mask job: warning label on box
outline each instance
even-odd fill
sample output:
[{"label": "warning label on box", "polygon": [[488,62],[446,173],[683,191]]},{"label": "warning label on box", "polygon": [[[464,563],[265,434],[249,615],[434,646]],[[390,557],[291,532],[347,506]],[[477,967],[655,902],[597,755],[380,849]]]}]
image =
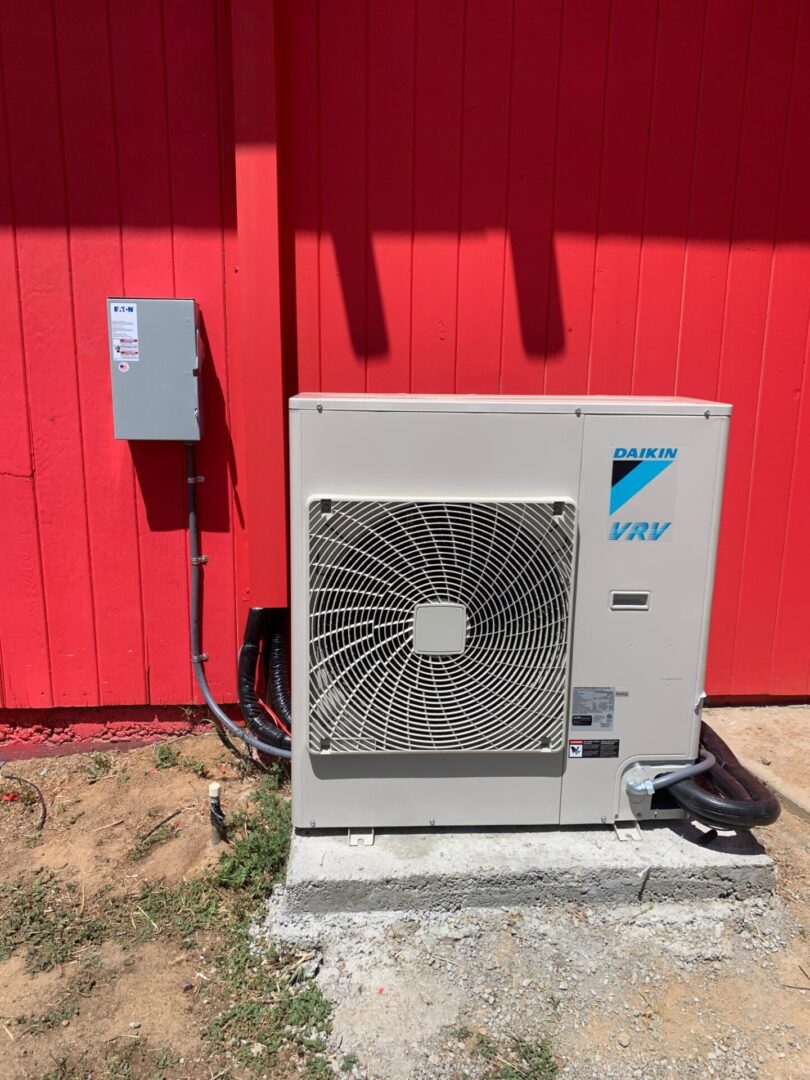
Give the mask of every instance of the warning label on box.
[{"label": "warning label on box", "polygon": [[112,303],[111,308],[111,332],[113,355],[115,360],[127,362],[134,362],[139,361],[139,346],[137,304],[133,303]]},{"label": "warning label on box", "polygon": [[569,739],[569,758],[617,758],[619,753],[619,740],[593,739]]},{"label": "warning label on box", "polygon": [[612,731],[614,720],[615,688],[611,687],[574,687],[572,699],[572,728],[586,728],[593,731]]}]

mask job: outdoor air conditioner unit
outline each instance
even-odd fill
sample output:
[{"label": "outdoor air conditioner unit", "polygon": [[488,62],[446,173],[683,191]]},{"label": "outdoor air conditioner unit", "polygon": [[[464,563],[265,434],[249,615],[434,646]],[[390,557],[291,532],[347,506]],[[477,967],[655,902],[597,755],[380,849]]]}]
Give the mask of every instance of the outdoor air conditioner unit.
[{"label": "outdoor air conditioner unit", "polygon": [[652,778],[697,759],[708,628],[730,405],[674,398],[302,395],[291,400],[292,683],[294,824],[300,828],[442,827],[601,823],[683,815],[664,791],[628,799],[626,774]]}]

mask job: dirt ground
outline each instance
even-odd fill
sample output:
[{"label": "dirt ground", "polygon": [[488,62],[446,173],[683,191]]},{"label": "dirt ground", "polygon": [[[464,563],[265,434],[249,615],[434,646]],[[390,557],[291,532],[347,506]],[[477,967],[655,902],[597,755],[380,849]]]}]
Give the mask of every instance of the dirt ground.
[{"label": "dirt ground", "polygon": [[[176,906],[165,924],[154,899],[136,900],[159,882],[176,889],[209,875],[223,849],[211,845],[207,806],[207,783],[217,778],[228,816],[245,806],[257,781],[245,777],[214,736],[195,736],[169,743],[169,751],[152,748],[9,763],[0,775],[0,848],[2,855],[2,887],[39,881],[47,896],[54,882],[73,890],[53,900],[57,916],[73,927],[96,911],[116,921],[96,940],[84,925],[63,956],[46,958],[52,943],[31,938],[48,962],[32,965],[25,948],[14,948],[0,964],[0,1079],[11,1080],[236,1080],[240,1078],[343,1075],[380,1078],[510,1077],[514,1080],[544,1080],[548,1077],[691,1077],[715,1075],[800,1080],[810,1075],[810,824],[788,811],[758,838],[779,865],[778,897],[760,909],[724,907],[684,916],[685,907],[604,918],[578,910],[502,915],[503,926],[443,919],[411,929],[394,921],[383,928],[355,928],[356,940],[368,939],[359,968],[335,947],[320,952],[318,925],[310,942],[299,942],[301,961],[324,966],[318,981],[334,1004],[334,1031],[316,1008],[306,1043],[320,1048],[314,1060],[303,1053],[267,1055],[265,1042],[240,1021],[242,1038],[211,1044],[210,1023],[230,1002],[217,993],[216,929],[209,925],[187,934]],[[539,1056],[516,1069],[498,1040],[513,1014],[549,1034],[551,1057]],[[39,803],[7,774],[29,778],[41,788],[49,812],[45,828],[38,834]],[[589,946],[576,947],[573,931],[595,924]],[[696,939],[712,938],[714,945],[679,956]],[[145,841],[139,839],[178,809],[174,818]],[[480,970],[488,971],[493,993],[481,983]],[[548,956],[535,947],[539,937],[549,943]],[[586,1001],[605,999],[605,1008],[583,1006]],[[420,1035],[418,1052],[404,1036]],[[392,1031],[390,1045],[378,1033]]]},{"label": "dirt ground", "polygon": [[[44,874],[77,885],[76,903],[88,909],[97,898],[137,895],[144,885],[162,881],[168,886],[199,877],[218,860],[221,848],[211,844],[208,808],[208,783],[216,778],[222,785],[222,804],[230,815],[244,805],[256,781],[246,778],[214,736],[192,736],[166,745],[169,753],[155,747],[9,763],[0,774],[0,792],[25,796],[0,803],[0,844],[3,882],[41,880]],[[117,942],[118,933],[98,946],[91,940],[72,951],[67,961],[42,972],[26,971],[24,951],[16,951],[0,967],[0,1037],[6,1043],[0,1056],[2,1080],[50,1077],[56,1080],[92,1077],[126,1080],[212,1076],[209,1051],[200,1034],[211,1015],[200,999],[200,985],[211,978],[205,954],[192,952],[157,932],[150,940]],[[10,775],[26,777],[39,785],[49,810],[42,834],[35,832],[41,808]],[[160,842],[149,848],[138,839],[177,809],[181,812],[160,831]],[[91,960],[94,970],[77,993],[70,990],[76,976]],[[145,921],[135,905],[130,914],[133,929]],[[126,1048],[137,1042],[140,1051],[136,1060]]]},{"label": "dirt ground", "polygon": [[766,784],[777,784],[782,803],[790,808],[797,815],[810,821],[810,705],[791,705],[787,706],[772,706],[717,708],[706,710],[706,719],[730,746],[743,764]]}]

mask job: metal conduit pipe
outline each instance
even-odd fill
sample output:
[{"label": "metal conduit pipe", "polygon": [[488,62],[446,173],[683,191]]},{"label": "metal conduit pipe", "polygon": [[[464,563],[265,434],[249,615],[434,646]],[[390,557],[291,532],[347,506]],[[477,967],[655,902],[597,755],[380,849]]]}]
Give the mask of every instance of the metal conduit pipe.
[{"label": "metal conduit pipe", "polygon": [[196,473],[196,460],[194,444],[188,442],[186,449],[188,504],[188,527],[191,573],[190,632],[193,669],[198,686],[212,715],[214,725],[223,739],[227,740],[226,732],[262,753],[287,759],[291,758],[291,750],[270,743],[255,736],[230,719],[214,698],[207,681],[203,665],[208,657],[201,649],[201,601],[202,567],[206,558],[200,552],[199,529],[197,511],[196,488],[199,479]]}]

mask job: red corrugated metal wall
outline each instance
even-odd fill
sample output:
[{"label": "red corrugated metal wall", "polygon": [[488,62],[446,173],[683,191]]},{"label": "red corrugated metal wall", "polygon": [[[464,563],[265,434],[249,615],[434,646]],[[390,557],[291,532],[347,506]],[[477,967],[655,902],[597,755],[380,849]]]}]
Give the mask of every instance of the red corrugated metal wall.
[{"label": "red corrugated metal wall", "polygon": [[805,382],[810,277],[810,3],[787,0],[661,0],[400,0],[347,4],[302,0],[282,7],[279,30],[282,196],[294,261],[299,386],[303,390],[615,393],[706,395],[734,403],[708,680],[713,695],[806,694],[810,691],[810,562],[806,554],[810,507],[810,389]]},{"label": "red corrugated metal wall", "polygon": [[227,252],[231,239],[233,150],[220,108],[221,32],[216,7],[193,0],[83,1],[5,0],[0,5],[0,572],[0,637],[3,703],[8,707],[190,701],[193,697],[188,644],[187,563],[184,532],[185,476],[182,445],[117,443],[113,440],[104,299],[108,294],[197,296],[204,313],[210,364],[205,376],[206,439],[199,460],[207,479],[200,492],[208,565],[205,598],[207,644],[216,691],[232,698],[236,640],[235,523],[229,427]]},{"label": "red corrugated metal wall", "polygon": [[[713,694],[808,694],[810,402],[804,388],[810,311],[810,2],[793,0],[291,0],[276,5],[282,315],[287,389],[495,392],[689,393],[732,400],[734,409],[708,683]],[[260,334],[234,348],[239,323],[233,272],[242,257],[254,280],[247,296],[273,282],[256,253],[273,254],[276,239],[250,233],[250,213],[240,201],[238,255],[233,214],[238,197],[225,0],[0,1],[0,666],[6,707],[187,701],[190,699],[182,466],[178,447],[135,447],[112,440],[103,298],[108,294],[196,295],[203,308],[212,362],[204,376],[208,429],[201,451],[206,552],[206,644],[217,694],[232,697],[238,602],[247,592],[244,515],[252,527],[253,556],[267,543],[234,462],[242,461],[238,370],[279,364],[271,333],[263,357]],[[266,17],[269,0],[239,0],[240,48],[250,39],[251,11]],[[239,134],[243,162],[275,129],[272,119]],[[273,56],[244,69],[273,80]],[[261,430],[246,436],[269,460]]]}]

